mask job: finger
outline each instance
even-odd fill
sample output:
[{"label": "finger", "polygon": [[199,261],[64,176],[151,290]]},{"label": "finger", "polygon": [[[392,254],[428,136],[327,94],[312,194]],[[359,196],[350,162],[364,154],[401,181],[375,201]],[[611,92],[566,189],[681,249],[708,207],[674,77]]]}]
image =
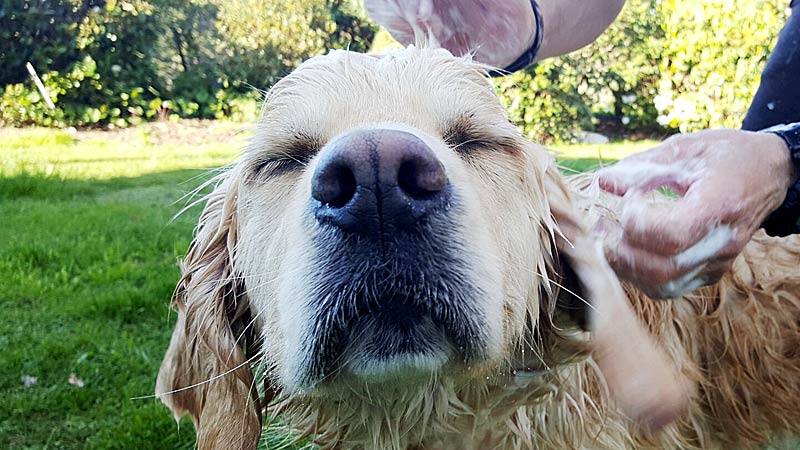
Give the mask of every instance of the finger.
[{"label": "finger", "polygon": [[406,45],[414,43],[414,29],[417,23],[411,24],[411,20],[417,20],[416,5],[405,5],[401,7],[400,3],[382,0],[366,0],[364,4],[365,10],[372,20],[384,27],[389,31],[393,38],[402,44]]},{"label": "finger", "polygon": [[645,250],[633,247],[625,241],[621,241],[612,247],[607,247],[605,251],[608,260],[617,273],[624,278],[632,281],[643,286],[657,286],[669,283],[676,287],[687,285],[693,280],[701,277],[707,282],[702,285],[717,281],[725,272],[729,271],[735,258],[735,253],[729,256],[726,250],[722,256],[716,255],[712,258],[700,260],[691,265],[682,265],[678,264],[675,257],[653,254]]},{"label": "finger", "polygon": [[684,154],[687,147],[685,143],[685,136],[678,135],[668,139],[658,146],[646,151],[626,157],[618,163],[597,172],[599,184],[602,189],[622,196],[629,190],[634,188],[644,191],[648,191],[661,187],[668,187],[682,195],[693,182],[699,178],[704,166],[701,160]]},{"label": "finger", "polygon": [[734,231],[727,225],[721,225],[712,229],[704,236],[690,247],[675,255],[673,258],[677,266],[682,267],[691,267],[712,259],[728,259],[735,256],[739,251]]},{"label": "finger", "polygon": [[655,292],[659,286],[682,277],[691,272],[701,265],[679,267],[673,257],[656,254],[634,246],[623,239],[612,247],[606,247],[606,255],[609,262],[616,272],[624,279],[631,281],[649,292]]},{"label": "finger", "polygon": [[632,246],[628,241],[612,238],[606,240],[605,252],[608,260],[619,276],[631,282],[652,298],[671,298],[683,296],[702,286],[715,283],[731,268],[733,261],[739,253],[738,243],[732,243],[718,253],[709,252],[707,257],[701,257],[694,251],[674,256],[654,254],[646,250]]},{"label": "finger", "polygon": [[624,160],[616,164],[598,171],[596,175],[601,189],[617,195],[624,195],[633,189],[644,192],[648,192],[661,187],[668,187],[680,195],[683,195],[698,177],[696,171],[687,168],[682,164],[676,164],[668,165],[652,162],[648,160]]},{"label": "finger", "polygon": [[676,280],[670,281],[662,285],[653,293],[652,298],[659,299],[676,298],[685,296],[704,286],[712,285],[718,282],[726,272],[727,273],[730,269],[732,265],[730,259],[723,262],[707,263],[700,266]]},{"label": "finger", "polygon": [[684,296],[709,283],[709,279],[701,273],[707,268],[705,264],[698,267],[675,280],[671,280],[661,285],[655,292],[653,298],[660,299],[676,298]]},{"label": "finger", "polygon": [[725,274],[729,273],[732,270],[733,260],[725,260],[723,261],[712,262],[708,264],[705,270],[702,274],[706,282],[703,286],[713,285],[719,282]]},{"label": "finger", "polygon": [[622,161],[646,161],[657,164],[670,165],[675,163],[686,162],[696,148],[693,144],[696,138],[692,137],[698,133],[691,134],[680,134],[671,136],[659,144],[645,151],[641,152],[625,157]]},{"label": "finger", "polygon": [[725,201],[715,199],[716,195],[713,191],[708,195],[701,193],[703,187],[695,184],[684,197],[674,201],[652,202],[636,192],[626,196],[621,218],[624,238],[633,246],[642,248],[652,253],[663,255],[678,255],[684,253],[679,261],[683,265],[692,265],[700,260],[709,258],[718,253],[735,241],[737,233],[735,228],[723,222],[730,217],[721,209]]}]

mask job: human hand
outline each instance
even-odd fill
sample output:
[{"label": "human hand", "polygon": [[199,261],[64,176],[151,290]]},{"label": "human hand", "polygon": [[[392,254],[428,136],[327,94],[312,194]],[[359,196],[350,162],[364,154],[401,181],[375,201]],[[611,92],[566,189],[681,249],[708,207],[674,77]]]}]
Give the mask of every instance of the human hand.
[{"label": "human hand", "polygon": [[[785,142],[775,134],[730,130],[709,130],[672,137],[649,151],[629,157],[597,173],[600,188],[624,197],[619,229],[606,230],[606,257],[619,276],[633,283],[653,298],[666,298],[682,296],[704,285],[714,283],[724,274],[766,217],[781,205],[788,189],[796,177]],[[643,194],[660,187],[669,187],[681,197],[674,201],[648,202]]]},{"label": "human hand", "polygon": [[460,56],[474,51],[475,60],[500,68],[508,67],[533,44],[536,31],[535,19],[530,0],[506,0],[502,1],[476,0],[365,0],[365,8],[372,19],[386,28],[396,40],[405,45],[413,44],[417,38],[428,38],[429,34],[439,42],[434,43],[448,50],[455,55]]}]

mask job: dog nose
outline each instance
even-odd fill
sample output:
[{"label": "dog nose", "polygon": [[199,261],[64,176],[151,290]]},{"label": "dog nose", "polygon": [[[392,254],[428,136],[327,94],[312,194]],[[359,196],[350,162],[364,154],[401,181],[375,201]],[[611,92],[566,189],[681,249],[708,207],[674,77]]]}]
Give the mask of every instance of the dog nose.
[{"label": "dog nose", "polygon": [[322,155],[312,179],[312,197],[318,202],[315,215],[318,222],[331,224],[349,232],[366,233],[391,233],[413,225],[446,207],[449,195],[448,180],[443,166],[430,148],[419,138],[411,133],[397,130],[380,129],[355,131],[342,136],[327,146]]}]

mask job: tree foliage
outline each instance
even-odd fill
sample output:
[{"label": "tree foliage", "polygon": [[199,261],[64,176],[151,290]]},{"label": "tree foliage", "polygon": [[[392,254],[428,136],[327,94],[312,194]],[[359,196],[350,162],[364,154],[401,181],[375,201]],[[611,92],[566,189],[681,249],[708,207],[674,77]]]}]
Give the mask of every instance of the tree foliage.
[{"label": "tree foliage", "polygon": [[660,61],[661,78],[655,103],[660,113],[659,122],[666,126],[686,131],[709,127],[739,127],[758,86],[762,69],[785,19],[788,1],[772,0],[706,0],[702,2],[687,0],[664,0],[661,6],[663,13],[663,25],[666,35]]},{"label": "tree foliage", "polygon": [[3,65],[0,69],[0,86],[25,81],[28,76],[25,65],[29,60],[36,67],[46,66],[53,70],[65,70],[79,59],[76,41],[78,36],[78,24],[84,20],[95,5],[91,1],[81,2],[66,0],[36,1],[0,0],[0,61]]},{"label": "tree foliage", "polygon": [[738,127],[757,87],[764,63],[786,18],[787,0],[628,0],[620,17],[595,43],[573,54],[547,61],[498,82],[499,90],[510,107],[510,112],[532,138],[547,142],[572,140],[576,129],[589,129],[600,118],[607,118],[630,130],[691,131],[707,127]]},{"label": "tree foliage", "polygon": [[[103,124],[123,125],[141,120],[174,117],[253,117],[257,111],[258,89],[266,89],[305,59],[335,47],[367,52],[377,32],[354,0],[0,0],[0,122],[11,124],[80,125]],[[575,130],[589,130],[601,119],[622,129],[665,132],[719,126],[738,126],[758,84],[760,72],[786,17],[788,0],[628,0],[620,18],[594,44],[564,57],[545,61],[495,82],[510,112],[530,137],[544,142],[572,140]],[[41,75],[57,109],[49,111],[23,67],[29,60]]]},{"label": "tree foliage", "polygon": [[603,115],[624,118],[630,127],[646,128],[652,126],[657,114],[652,104],[659,75],[658,65],[653,63],[660,57],[660,47],[663,43],[660,12],[656,2],[647,0],[629,0],[617,21],[591,45],[572,54],[544,61],[499,83],[500,93],[509,105],[511,116],[519,122],[531,138],[546,142],[572,140],[576,130],[591,130],[597,117]]},{"label": "tree foliage", "polygon": [[[346,47],[363,52],[370,46],[375,30],[351,0],[0,0],[0,36],[0,50],[4,63],[0,68],[0,86],[4,86],[0,100],[0,121],[7,124],[84,125],[111,123],[120,126],[150,118],[183,117],[219,118],[254,115],[259,92],[253,87],[266,88],[305,59],[328,49]],[[48,109],[23,67],[29,60],[39,72],[56,109]]]}]

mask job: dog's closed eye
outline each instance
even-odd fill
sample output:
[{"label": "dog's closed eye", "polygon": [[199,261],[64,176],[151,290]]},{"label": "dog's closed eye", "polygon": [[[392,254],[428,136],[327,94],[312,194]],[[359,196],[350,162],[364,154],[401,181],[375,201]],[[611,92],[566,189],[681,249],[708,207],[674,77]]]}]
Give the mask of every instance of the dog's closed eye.
[{"label": "dog's closed eye", "polygon": [[460,117],[449,124],[442,134],[442,138],[451,149],[462,156],[469,156],[475,152],[486,149],[490,150],[511,151],[515,146],[512,138],[494,134],[477,126],[474,122],[471,115]]},{"label": "dog's closed eye", "polygon": [[249,170],[250,175],[249,179],[255,181],[263,181],[299,170],[306,166],[309,161],[317,152],[321,146],[320,140],[311,136],[299,135],[289,142],[279,145],[260,155],[252,161]]}]

